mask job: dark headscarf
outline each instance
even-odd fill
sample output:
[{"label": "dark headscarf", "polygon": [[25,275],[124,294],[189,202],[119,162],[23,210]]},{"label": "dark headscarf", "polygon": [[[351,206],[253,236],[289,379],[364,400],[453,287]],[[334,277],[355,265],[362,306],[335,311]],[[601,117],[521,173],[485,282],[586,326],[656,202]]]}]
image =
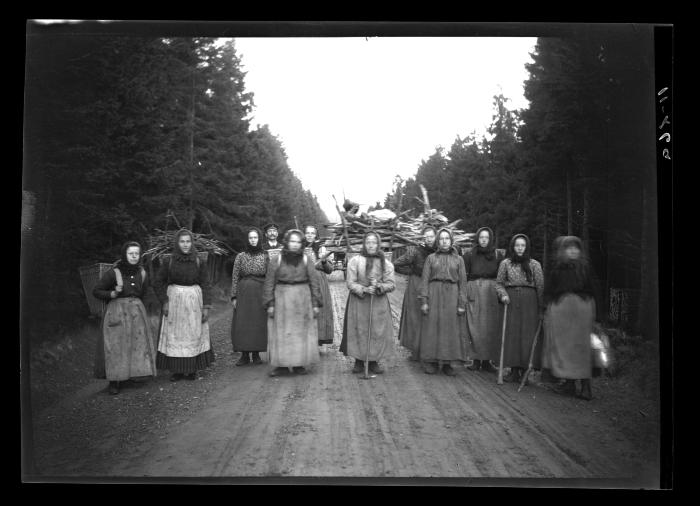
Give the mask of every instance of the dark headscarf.
[{"label": "dark headscarf", "polygon": [[[283,241],[283,248],[281,253],[283,262],[292,265],[296,267],[303,259],[304,252],[303,247],[304,236],[301,230],[295,229],[290,229],[285,233]],[[289,250],[289,240],[292,235],[298,235],[302,245],[298,252]]]},{"label": "dark headscarf", "polygon": [[[256,227],[252,226],[247,229],[246,234],[246,240],[245,251],[251,255],[255,255],[264,252],[263,244],[264,236],[260,229]],[[249,239],[249,235],[251,231],[255,231],[258,235],[258,241],[256,246],[254,247],[250,244]]]},{"label": "dark headscarf", "polygon": [[[547,278],[545,285],[545,297],[549,300],[557,300],[566,293],[576,293],[585,298],[590,297],[594,295],[592,280],[592,274],[588,260],[585,256],[581,239],[575,236],[560,236],[554,242],[554,255],[553,266]],[[576,246],[581,252],[579,259],[570,259],[566,257],[565,250],[570,246]]]},{"label": "dark headscarf", "polygon": [[[318,228],[314,225],[307,225],[303,227],[304,237],[302,241],[302,248],[311,248],[314,252],[318,259],[320,248],[323,242],[319,240],[319,235]],[[310,227],[316,231],[316,240],[312,242],[307,242],[305,235],[306,229]]]},{"label": "dark headscarf", "polygon": [[[512,263],[519,264],[526,276],[527,282],[532,282],[533,278],[532,270],[530,264],[531,257],[530,256],[530,249],[531,249],[529,237],[524,234],[517,234],[512,237],[509,245],[508,256]],[[515,242],[518,238],[522,238],[526,241],[526,246],[522,256],[518,256],[514,250]]]},{"label": "dark headscarf", "polygon": [[[194,234],[190,231],[188,229],[182,228],[176,234],[174,238],[173,252],[173,256],[176,261],[183,262],[194,262],[197,257],[197,251],[195,247],[195,241]],[[179,238],[186,235],[189,235],[192,241],[192,245],[188,254],[183,253],[179,246]]]},{"label": "dark headscarf", "polygon": [[[457,254],[457,251],[454,245],[454,239],[452,231],[446,228],[440,228],[436,235],[435,251],[439,254]],[[442,250],[439,244],[440,235],[445,232],[449,235],[451,244],[449,250]]]},{"label": "dark headscarf", "polygon": [[[482,227],[477,230],[476,235],[476,242],[475,253],[478,255],[483,255],[487,261],[493,260],[495,256],[495,248],[494,235],[493,230],[488,227]],[[489,234],[489,241],[488,245],[484,248],[480,246],[479,241],[479,236],[482,231],[487,231]]]},{"label": "dark headscarf", "polygon": [[[385,269],[386,260],[381,247],[381,238],[377,232],[369,231],[364,236],[362,249],[360,254],[366,258],[366,263],[365,274],[368,279],[370,276],[373,264],[378,258],[381,265],[381,272],[383,273]],[[366,244],[366,240],[370,235],[374,235],[377,239],[378,246],[375,254],[371,254],[367,251]]]},{"label": "dark headscarf", "polygon": [[[137,242],[133,241],[129,241],[124,243],[121,249],[121,255],[116,267],[119,268],[122,273],[131,275],[140,270],[142,263],[142,250],[141,245]],[[138,247],[140,251],[139,260],[135,265],[130,264],[126,255],[127,251],[130,247]]]}]

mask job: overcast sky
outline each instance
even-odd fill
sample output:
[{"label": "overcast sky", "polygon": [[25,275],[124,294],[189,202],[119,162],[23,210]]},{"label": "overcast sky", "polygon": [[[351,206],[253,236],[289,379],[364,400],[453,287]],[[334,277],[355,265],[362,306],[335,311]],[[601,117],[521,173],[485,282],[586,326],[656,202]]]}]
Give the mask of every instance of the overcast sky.
[{"label": "overcast sky", "polygon": [[526,108],[527,102],[523,96],[523,83],[527,76],[525,66],[536,43],[534,38],[238,38],[235,42],[242,61],[247,91],[253,92],[255,105],[252,124],[268,124],[284,145],[290,167],[316,196],[331,221],[339,220],[331,197],[334,193],[342,205],[343,190],[348,198],[367,205],[383,200],[396,174],[406,178],[414,175],[422,160],[430,156],[438,145],[448,149],[458,135],[464,137],[475,130],[479,136],[484,133],[492,118],[492,97],[502,91],[512,108]]}]

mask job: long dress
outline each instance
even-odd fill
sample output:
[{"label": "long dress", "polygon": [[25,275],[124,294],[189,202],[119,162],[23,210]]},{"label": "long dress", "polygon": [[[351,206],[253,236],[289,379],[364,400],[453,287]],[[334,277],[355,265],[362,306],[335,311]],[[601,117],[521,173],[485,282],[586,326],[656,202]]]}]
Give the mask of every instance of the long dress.
[{"label": "long dress", "polygon": [[421,302],[419,298],[419,292],[422,279],[423,266],[428,255],[435,251],[424,246],[409,247],[405,254],[394,260],[393,264],[395,268],[406,266],[410,268],[409,277],[403,300],[399,332],[399,343],[412,352],[412,359],[419,360],[421,327],[423,316],[421,310]]},{"label": "long dress", "polygon": [[[393,264],[389,260],[385,260],[383,271],[380,258],[359,255],[350,259],[347,266],[347,285],[349,289],[344,325],[343,338],[340,349],[345,355],[364,361],[376,362],[390,355],[392,351],[392,342],[394,337],[392,317],[390,304],[387,294],[395,289],[394,270]],[[373,296],[363,292],[363,288],[368,287],[370,283],[370,277],[376,280],[377,292]],[[369,274],[366,270],[368,259],[371,263]],[[369,350],[369,355],[367,346],[368,336],[370,341]]]},{"label": "long dress", "polygon": [[318,348],[318,327],[313,315],[313,307],[322,307],[322,297],[320,291],[318,275],[312,260],[304,253],[302,259],[296,266],[286,262],[281,255],[269,262],[263,292],[263,304],[265,308],[274,307],[274,318],[268,318],[268,357],[270,364],[275,367],[305,367],[320,360]]},{"label": "long dress", "polygon": [[469,358],[476,360],[498,361],[500,353],[500,336],[503,314],[503,306],[499,303],[496,287],[496,278],[500,261],[495,251],[492,259],[488,259],[474,249],[463,256],[467,275],[467,302],[466,313],[468,336],[470,344]]},{"label": "long dress", "polygon": [[211,345],[208,322],[202,323],[202,309],[211,307],[211,296],[206,263],[197,260],[196,253],[185,256],[177,254],[163,261],[158,271],[155,286],[156,293],[162,304],[168,302],[169,311],[167,317],[163,318],[158,344],[157,361],[158,368],[168,369],[173,373],[189,374],[208,367],[215,359]]},{"label": "long dress", "polygon": [[334,340],[334,318],[332,300],[327,275],[333,271],[331,264],[322,262],[319,258],[324,256],[326,252],[324,247],[320,246],[318,255],[311,247],[305,249],[305,251],[313,261],[318,274],[319,284],[323,305],[317,318],[318,332],[318,345],[328,344],[332,344]]},{"label": "long dress", "polygon": [[544,341],[542,359],[542,366],[551,370],[553,376],[564,379],[589,379],[592,375],[592,366],[590,338],[596,314],[596,306],[592,281],[589,270],[584,280],[576,280],[572,270],[565,263],[553,269],[545,285],[545,296],[548,303],[544,323]]},{"label": "long dress", "polygon": [[[136,377],[157,376],[156,353],[152,328],[142,299],[148,287],[148,279],[145,270],[117,268],[106,271],[93,291],[94,297],[109,301],[103,316],[102,337],[98,342],[98,349],[95,359],[95,376],[110,381],[123,381]],[[111,299],[111,294],[120,280],[123,288],[116,298]]]},{"label": "long dress", "polygon": [[466,322],[463,316],[458,315],[458,308],[464,309],[466,305],[466,274],[463,260],[453,249],[448,252],[439,251],[428,256],[424,265],[419,296],[422,302],[429,305],[428,315],[423,318],[422,323],[420,345],[420,356],[422,361],[445,363],[466,361],[468,352]]},{"label": "long dress", "polygon": [[233,312],[231,331],[232,346],[235,352],[259,352],[267,350],[267,314],[262,304],[263,296],[263,287],[267,270],[267,265],[269,257],[266,252],[251,254],[247,252],[241,252],[235,259],[232,275],[231,298],[236,298],[237,304]]},{"label": "long dress", "polygon": [[[507,294],[511,300],[508,305],[504,351],[504,367],[514,367],[527,368],[529,364],[529,358],[539,319],[539,309],[543,303],[543,274],[541,266],[538,261],[531,259],[530,264],[533,275],[533,280],[528,282],[525,274],[520,265],[512,262],[507,258],[500,263],[497,277],[496,286],[500,299]],[[533,366],[536,370],[541,368],[542,339],[538,339],[533,359]]]}]

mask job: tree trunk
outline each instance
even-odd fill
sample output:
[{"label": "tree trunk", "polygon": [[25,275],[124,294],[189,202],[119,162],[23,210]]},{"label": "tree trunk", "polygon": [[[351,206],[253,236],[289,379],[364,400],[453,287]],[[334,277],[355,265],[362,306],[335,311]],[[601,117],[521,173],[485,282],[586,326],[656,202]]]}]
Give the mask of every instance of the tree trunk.
[{"label": "tree trunk", "polygon": [[590,259],[590,192],[591,194],[589,182],[584,182],[583,197],[583,217],[582,228],[581,232],[585,256]]},{"label": "tree trunk", "polygon": [[195,67],[193,66],[191,73],[191,100],[189,114],[189,188],[188,223],[188,230],[192,231],[194,219],[194,173],[195,169],[194,162],[194,130],[195,108]]},{"label": "tree trunk", "polygon": [[572,192],[571,169],[570,163],[569,165],[567,165],[565,174],[566,178],[567,219],[567,235],[573,235],[573,211]]},{"label": "tree trunk", "polygon": [[546,272],[548,268],[548,230],[547,213],[547,209],[545,206],[543,221],[544,225],[543,240],[543,246],[542,265]]}]

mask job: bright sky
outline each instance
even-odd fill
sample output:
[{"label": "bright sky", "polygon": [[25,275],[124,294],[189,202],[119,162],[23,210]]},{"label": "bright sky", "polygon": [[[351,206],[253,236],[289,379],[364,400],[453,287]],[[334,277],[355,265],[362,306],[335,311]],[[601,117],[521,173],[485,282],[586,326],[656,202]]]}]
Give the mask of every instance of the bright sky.
[{"label": "bright sky", "polygon": [[478,136],[484,133],[493,118],[492,97],[501,92],[510,99],[509,108],[524,108],[523,83],[528,76],[525,68],[537,38],[381,38],[238,38],[235,42],[242,61],[247,91],[253,92],[255,105],[252,124],[268,124],[284,145],[290,167],[314,194],[331,221],[339,220],[331,195],[335,194],[341,205],[343,190],[348,198],[367,206],[383,200],[397,174],[405,178],[412,177],[423,159],[427,159],[438,145],[448,149],[458,135],[464,137],[475,130]]}]

